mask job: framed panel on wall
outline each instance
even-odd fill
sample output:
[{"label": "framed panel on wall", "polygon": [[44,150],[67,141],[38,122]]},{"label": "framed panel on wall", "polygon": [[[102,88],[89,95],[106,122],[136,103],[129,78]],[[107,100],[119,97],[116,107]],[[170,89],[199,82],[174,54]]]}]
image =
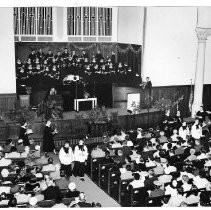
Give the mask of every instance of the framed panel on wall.
[{"label": "framed panel on wall", "polygon": [[133,112],[134,106],[138,106],[140,103],[140,93],[129,93],[127,96],[127,110],[129,110]]}]

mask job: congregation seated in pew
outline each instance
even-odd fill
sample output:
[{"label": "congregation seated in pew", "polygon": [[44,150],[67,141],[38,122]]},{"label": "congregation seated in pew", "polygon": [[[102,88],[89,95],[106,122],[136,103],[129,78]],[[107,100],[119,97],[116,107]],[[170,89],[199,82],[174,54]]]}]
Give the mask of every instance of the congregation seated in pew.
[{"label": "congregation seated in pew", "polygon": [[[107,145],[107,150],[112,151],[112,155],[110,158],[114,160],[114,166],[112,166],[115,170],[119,168],[120,174],[120,181],[122,175],[129,174],[124,180],[129,180],[126,178],[134,178],[130,183],[135,186],[137,182],[137,188],[142,188],[146,190],[152,198],[156,198],[157,200],[153,200],[151,204],[146,202],[145,204],[136,204],[139,205],[165,206],[196,205],[191,200],[195,195],[199,199],[199,194],[204,191],[195,193],[194,189],[203,190],[209,182],[205,177],[207,173],[199,172],[204,169],[209,170],[206,166],[210,167],[209,160],[210,157],[208,151],[198,139],[193,140],[189,135],[186,139],[179,136],[178,130],[172,128],[172,134],[168,137],[165,136],[165,132],[158,131],[159,135],[154,134],[154,130],[150,130],[150,135],[145,138],[140,132],[143,129],[140,129],[139,134],[142,138],[141,142],[141,146],[134,142],[134,146],[130,149],[131,153],[125,153],[121,151],[124,146],[129,150],[124,141],[120,143],[115,136],[112,140],[114,144],[118,144],[118,148],[112,148]],[[178,203],[169,200],[169,195],[174,196],[179,199]],[[110,189],[109,191],[111,195],[117,197],[111,192],[114,190]],[[134,166],[132,171],[128,164]],[[173,186],[172,183],[175,183],[175,181],[179,183]],[[205,183],[200,187],[198,183]],[[130,177],[132,173],[134,177]],[[125,163],[126,168],[123,167]],[[197,198],[197,204],[199,201]]]}]

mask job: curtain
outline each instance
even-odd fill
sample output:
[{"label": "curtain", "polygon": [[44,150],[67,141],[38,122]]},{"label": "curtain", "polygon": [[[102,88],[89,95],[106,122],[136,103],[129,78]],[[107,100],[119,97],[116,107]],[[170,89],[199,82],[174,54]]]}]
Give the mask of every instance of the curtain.
[{"label": "curtain", "polygon": [[119,43],[117,45],[117,60],[118,62],[127,63],[132,69],[135,73],[141,74],[141,54],[142,50],[141,45],[135,45]]}]

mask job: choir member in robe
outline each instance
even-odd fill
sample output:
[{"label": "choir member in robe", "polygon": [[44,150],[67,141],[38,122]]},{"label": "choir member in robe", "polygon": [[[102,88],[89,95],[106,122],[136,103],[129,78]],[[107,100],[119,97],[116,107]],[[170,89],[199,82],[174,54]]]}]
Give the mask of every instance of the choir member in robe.
[{"label": "choir member in robe", "polygon": [[83,182],[84,180],[84,175],[86,166],[86,162],[88,157],[88,150],[86,146],[84,145],[84,141],[82,140],[80,140],[78,146],[77,144],[74,150],[74,159],[75,161],[74,168],[73,172],[74,176],[79,176]]}]

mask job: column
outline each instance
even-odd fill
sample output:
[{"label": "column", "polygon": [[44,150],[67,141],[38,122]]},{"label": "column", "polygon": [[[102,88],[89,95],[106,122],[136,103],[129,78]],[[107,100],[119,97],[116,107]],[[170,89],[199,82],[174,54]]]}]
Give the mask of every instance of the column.
[{"label": "column", "polygon": [[204,75],[205,59],[206,41],[209,35],[210,37],[211,33],[211,28],[201,28],[197,27],[196,30],[197,35],[198,39],[198,47],[196,65],[195,75],[194,92],[194,99],[192,107],[192,117],[195,117],[195,115],[199,108],[202,104],[203,93]]}]

